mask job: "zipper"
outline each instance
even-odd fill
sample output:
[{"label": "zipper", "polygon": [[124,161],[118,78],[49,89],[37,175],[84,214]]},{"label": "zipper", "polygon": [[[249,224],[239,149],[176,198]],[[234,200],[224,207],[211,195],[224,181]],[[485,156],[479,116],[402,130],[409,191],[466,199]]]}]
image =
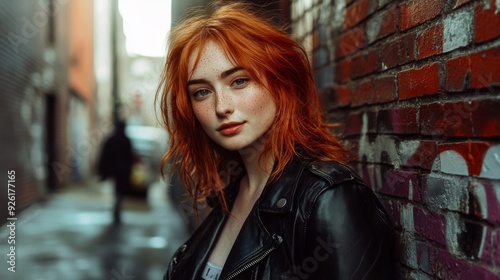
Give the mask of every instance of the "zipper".
[{"label": "zipper", "polygon": [[271,248],[270,248],[266,250],[255,259],[245,265],[237,270],[233,273],[226,277],[225,280],[229,280],[233,279],[249,268],[253,266],[262,260],[266,257],[279,246],[282,242],[282,237],[276,234],[272,235],[273,240],[271,244]]}]

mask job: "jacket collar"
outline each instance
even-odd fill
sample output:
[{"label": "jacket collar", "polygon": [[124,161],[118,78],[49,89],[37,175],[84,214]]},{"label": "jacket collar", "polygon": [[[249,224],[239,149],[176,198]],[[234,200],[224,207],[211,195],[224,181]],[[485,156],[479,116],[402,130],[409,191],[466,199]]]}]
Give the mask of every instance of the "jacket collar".
[{"label": "jacket collar", "polygon": [[306,163],[301,161],[296,155],[285,168],[280,177],[272,183],[266,186],[258,202],[258,209],[265,212],[280,213],[291,212],[294,208],[294,197],[298,183],[298,179],[301,175],[305,167]]},{"label": "jacket collar", "polygon": [[[299,158],[298,156],[294,156],[290,162],[285,168],[280,177],[274,182],[267,185],[262,193],[257,206],[260,211],[275,213],[283,213],[292,211],[294,202],[293,199],[298,183],[298,179],[301,175],[307,163]],[[235,179],[231,185],[224,190],[224,195],[228,204],[231,208],[238,193],[239,189],[239,182],[243,176],[238,177],[240,178]],[[207,203],[210,207],[215,208],[221,205],[215,195],[211,195],[210,197],[207,197]]]}]

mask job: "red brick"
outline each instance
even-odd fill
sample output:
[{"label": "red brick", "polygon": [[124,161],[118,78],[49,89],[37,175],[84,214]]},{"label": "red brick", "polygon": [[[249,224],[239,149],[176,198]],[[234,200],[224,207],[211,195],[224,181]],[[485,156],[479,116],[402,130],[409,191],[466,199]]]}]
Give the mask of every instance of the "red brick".
[{"label": "red brick", "polygon": [[346,136],[359,135],[361,134],[362,124],[363,124],[362,117],[362,113],[358,112],[352,112],[354,113],[349,113],[345,121],[344,133],[342,134]]},{"label": "red brick", "polygon": [[382,45],[381,50],[381,54],[382,70],[386,70],[395,66],[404,64],[414,60],[415,54],[415,36],[412,32],[399,38],[395,41],[389,42]]},{"label": "red brick", "polygon": [[434,140],[444,140],[448,137],[470,137],[473,135],[472,128],[471,114],[470,105],[466,102],[461,101],[454,103],[436,103],[438,102],[422,105],[420,109],[421,134],[434,136]]},{"label": "red brick", "polygon": [[[409,199],[413,201],[422,201],[422,196],[423,194],[420,187],[420,181],[417,173],[413,172],[400,170],[396,169],[390,169],[384,173],[384,181],[382,187],[379,191],[380,193],[403,198]],[[412,187],[411,194],[412,197],[410,197],[410,183]]]},{"label": "red brick", "polygon": [[[376,127],[377,111],[371,110],[367,110],[362,112],[358,111],[359,112],[351,112],[345,117],[345,121],[343,121],[344,125],[345,125],[344,129],[344,133],[339,133],[347,136],[358,135],[362,133],[363,125],[366,125],[367,129],[366,133],[376,133],[377,128]],[[353,140],[349,142],[352,144],[354,143],[358,145],[353,148],[359,149],[359,143]],[[363,120],[365,114],[366,116],[367,124],[363,124]],[[359,150],[358,152],[355,154],[359,154]]]},{"label": "red brick", "polygon": [[366,116],[367,114],[368,126],[367,133],[377,133],[377,121],[378,111],[374,110],[365,111]]},{"label": "red brick", "polygon": [[377,39],[379,39],[391,34],[395,32],[397,27],[396,24],[396,20],[398,16],[399,11],[395,5],[388,10],[383,12],[383,20],[381,28],[379,34],[377,35]]},{"label": "red brick", "polygon": [[[438,261],[441,267],[440,275],[442,279],[464,279],[459,277],[463,273],[461,272],[469,269],[469,265],[464,261],[457,259],[449,252],[442,250],[438,250]],[[474,278],[477,279],[483,279],[481,278]]]},{"label": "red brick", "polygon": [[354,89],[353,89],[351,97],[351,101],[353,106],[357,106],[365,104],[370,103],[372,99],[372,90],[373,88],[371,79],[367,81],[359,83]]},{"label": "red brick", "polygon": [[419,207],[414,207],[413,210],[414,221],[415,231],[419,234],[430,240],[434,241],[441,245],[441,246],[446,247],[445,224],[446,226],[445,217],[437,213],[431,212],[428,211]]},{"label": "red brick", "polygon": [[454,58],[447,61],[446,64],[446,89],[449,91],[462,91],[470,88],[474,89],[489,88],[500,85],[500,47],[496,47],[484,51]]},{"label": "red brick", "polygon": [[459,280],[482,279],[498,279],[498,275],[477,264],[473,264],[466,261],[453,256],[450,252],[439,250],[437,256],[441,267],[440,272],[441,279],[454,279]]},{"label": "red brick", "polygon": [[344,29],[349,29],[355,26],[364,19],[365,19],[368,14],[368,12],[369,0],[357,0],[356,2],[351,5],[347,7],[346,12],[345,20],[343,25]]},{"label": "red brick", "polygon": [[334,101],[335,107],[346,106],[350,104],[350,95],[351,95],[349,86],[338,86],[335,90],[335,97]]},{"label": "red brick", "polygon": [[468,82],[471,68],[471,64],[470,57],[466,56],[454,58],[446,61],[446,78],[445,87],[447,91],[462,91],[468,88]]},{"label": "red brick", "polygon": [[352,59],[352,65],[350,70],[351,78],[357,78],[375,72],[379,67],[379,62],[378,55],[377,51],[372,51],[366,54],[362,54],[357,56]]},{"label": "red brick", "polygon": [[470,104],[466,102],[466,109],[471,112],[472,123],[473,131],[474,136],[479,137],[487,137],[500,136],[500,100],[496,99],[489,99],[485,100],[473,100]]},{"label": "red brick", "polygon": [[346,82],[350,80],[350,74],[352,61],[350,58],[341,61],[337,63],[336,68],[336,80],[338,83],[342,83]]},{"label": "red brick", "polygon": [[414,167],[418,167],[423,168],[429,170],[432,168],[433,163],[435,159],[438,155],[437,142],[433,141],[421,140],[423,141],[419,141],[419,145],[417,149],[411,157],[405,162],[403,162],[403,166]]},{"label": "red brick", "polygon": [[421,32],[417,35],[417,59],[421,59],[436,55],[442,53],[443,49],[443,24],[439,24],[430,27],[425,30]]},{"label": "red brick", "polygon": [[336,58],[340,58],[352,53],[360,49],[364,46],[365,41],[365,37],[364,32],[362,28],[355,28],[341,35],[337,41]]},{"label": "red brick", "polygon": [[400,29],[403,31],[420,24],[435,17],[439,15],[443,10],[444,5],[443,0],[416,0],[414,1],[410,1],[400,6]]},{"label": "red brick", "polygon": [[396,81],[395,77],[389,76],[384,77],[379,77],[376,79],[374,81],[373,103],[383,103],[393,101],[397,99]]},{"label": "red brick", "polygon": [[398,40],[396,41],[390,42],[383,45],[382,44],[381,51],[381,56],[382,68],[391,68],[400,64],[400,58],[399,53],[400,41]]},{"label": "red brick", "polygon": [[440,86],[439,65],[438,63],[433,63],[417,69],[410,69],[399,73],[398,78],[399,97],[401,101],[402,100],[427,95],[436,94],[439,90]]},{"label": "red brick", "polygon": [[476,53],[471,55],[471,64],[470,87],[474,89],[481,88],[485,88],[500,85],[500,47],[494,47],[496,48],[489,49],[482,52]]},{"label": "red brick", "polygon": [[393,33],[396,32],[397,27],[396,24],[396,20],[398,15],[398,11],[395,5],[389,9],[381,12],[381,13],[373,17],[368,21],[366,26],[367,30],[367,34],[370,32],[377,31],[377,34],[370,34],[369,39],[369,43],[372,43]]},{"label": "red brick", "polygon": [[419,132],[419,126],[417,120],[417,111],[415,107],[404,107],[402,108],[395,108],[384,110],[379,111],[377,125],[379,129],[378,132],[380,133],[403,134],[415,134]]},{"label": "red brick", "polygon": [[474,38],[476,42],[482,42],[490,40],[496,38],[500,37],[500,16],[498,15],[498,11],[500,7],[496,7],[496,2],[499,2],[494,0],[490,0],[489,9],[486,9],[487,7],[484,2],[479,1],[476,3],[475,14],[475,19],[474,30],[475,38]]},{"label": "red brick", "polygon": [[465,142],[444,143],[438,145],[438,152],[441,153],[444,151],[452,150],[461,155],[467,164],[468,168],[468,171],[471,176],[478,176],[481,172],[482,167],[483,163],[482,160],[490,146],[488,142],[469,141]]}]

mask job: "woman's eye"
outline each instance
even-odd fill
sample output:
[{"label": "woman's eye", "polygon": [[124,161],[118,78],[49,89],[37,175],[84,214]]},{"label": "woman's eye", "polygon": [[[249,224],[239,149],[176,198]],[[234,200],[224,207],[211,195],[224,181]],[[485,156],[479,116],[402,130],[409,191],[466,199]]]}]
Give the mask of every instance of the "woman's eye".
[{"label": "woman's eye", "polygon": [[237,86],[241,86],[240,87],[244,85],[248,82],[248,79],[246,78],[241,78],[234,80],[233,85]]},{"label": "woman's eye", "polygon": [[198,90],[193,93],[193,97],[196,98],[200,98],[204,97],[210,93],[209,90],[205,89],[201,89],[203,90]]}]

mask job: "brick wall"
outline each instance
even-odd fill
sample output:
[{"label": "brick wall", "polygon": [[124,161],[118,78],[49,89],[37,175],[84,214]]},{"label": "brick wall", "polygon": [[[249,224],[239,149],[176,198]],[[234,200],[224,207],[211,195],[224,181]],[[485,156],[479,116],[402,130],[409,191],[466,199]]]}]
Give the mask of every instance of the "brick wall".
[{"label": "brick wall", "polygon": [[[2,130],[0,137],[0,170],[5,177],[8,170],[14,170],[16,175],[15,190],[15,210],[16,215],[33,204],[46,198],[49,191],[74,183],[72,175],[81,167],[75,165],[71,160],[78,156],[86,160],[89,154],[75,153],[79,147],[87,143],[86,139],[78,141],[69,138],[68,128],[79,128],[84,118],[90,119],[89,114],[81,114],[76,118],[71,118],[75,113],[71,106],[71,101],[75,98],[69,91],[68,67],[71,61],[75,69],[81,66],[85,70],[78,73],[85,72],[86,76],[83,84],[87,87],[86,103],[93,107],[93,70],[89,65],[93,57],[89,54],[83,57],[75,51],[71,60],[69,56],[70,50],[81,49],[82,45],[74,44],[70,45],[70,19],[73,26],[86,25],[70,17],[69,7],[79,1],[58,0],[48,1],[18,1],[0,0],[0,32],[2,36],[0,43],[0,124]],[[0,224],[4,224],[9,216],[7,209],[7,185],[4,185],[4,194],[0,195],[0,204],[6,206],[0,212]],[[87,9],[79,9],[80,14],[85,10],[88,21],[92,19],[92,1],[85,1]],[[84,47],[91,47],[92,40],[86,40]],[[71,89],[80,90],[75,84],[71,84]],[[87,32],[85,36],[93,35]]]},{"label": "brick wall", "polygon": [[403,279],[500,279],[500,1],[434,0],[397,1],[383,0],[292,0],[291,5],[292,33],[307,49],[312,61],[324,109],[332,120],[344,124],[338,131],[358,156],[353,165],[377,193],[393,218],[398,234],[400,272]]},{"label": "brick wall", "polygon": [[[15,173],[14,187],[10,186],[11,194],[15,191],[15,213],[17,213],[35,201],[41,198],[46,192],[44,177],[46,170],[44,159],[45,137],[46,94],[42,90],[44,80],[42,76],[44,59],[44,49],[47,39],[46,13],[42,6],[29,2],[0,1],[0,22],[2,38],[0,45],[0,126],[2,130],[0,137],[0,171],[4,177],[12,169]],[[0,212],[0,224],[5,223],[10,216],[7,210],[7,182],[4,182],[0,199],[1,205],[5,205]]]}]

